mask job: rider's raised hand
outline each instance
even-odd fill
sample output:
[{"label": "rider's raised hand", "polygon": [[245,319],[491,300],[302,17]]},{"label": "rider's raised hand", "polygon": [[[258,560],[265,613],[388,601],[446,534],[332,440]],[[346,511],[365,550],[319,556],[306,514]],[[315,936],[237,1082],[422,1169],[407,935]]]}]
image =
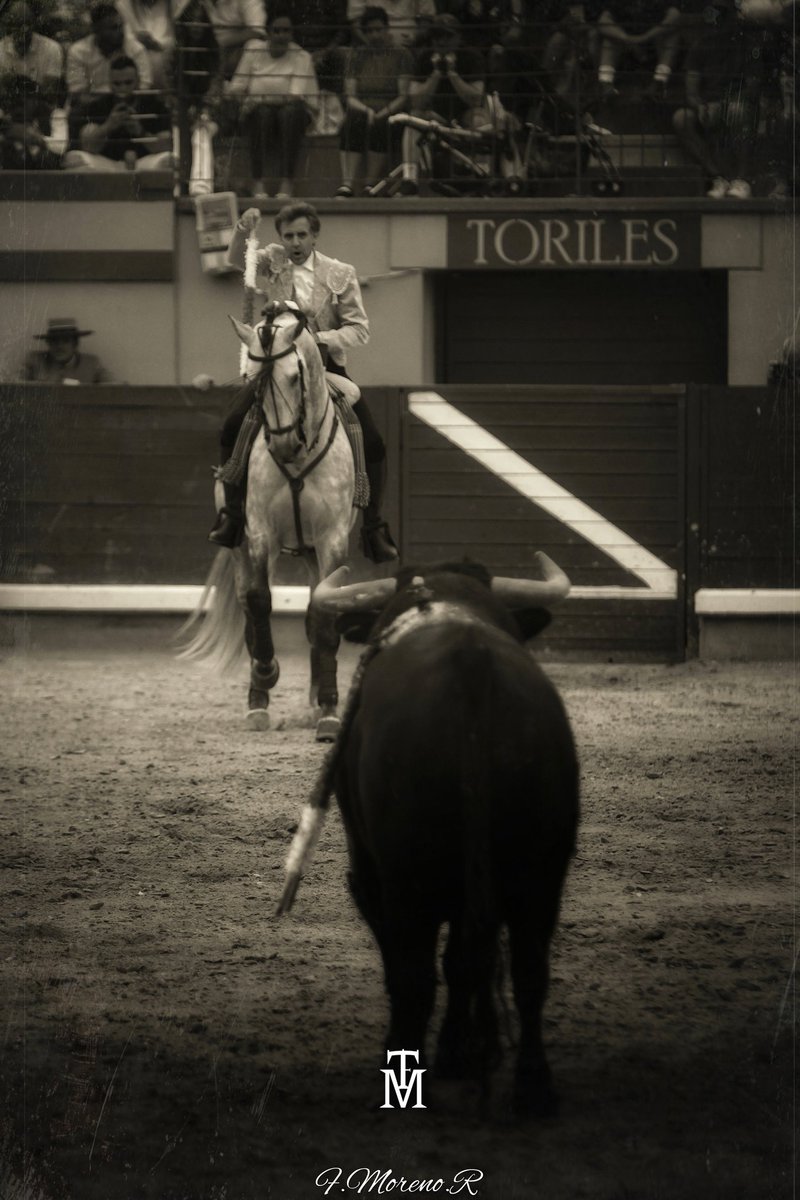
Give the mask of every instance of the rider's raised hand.
[{"label": "rider's raised hand", "polygon": [[260,222],[262,214],[258,208],[252,207],[244,211],[238,222],[238,228],[249,237],[252,234]]}]

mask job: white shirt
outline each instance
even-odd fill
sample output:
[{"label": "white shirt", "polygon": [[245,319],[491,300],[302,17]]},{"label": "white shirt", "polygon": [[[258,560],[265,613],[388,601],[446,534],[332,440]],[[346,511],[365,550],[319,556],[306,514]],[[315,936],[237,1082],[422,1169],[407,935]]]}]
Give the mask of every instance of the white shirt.
[{"label": "white shirt", "polygon": [[312,251],[308,258],[300,265],[293,264],[292,270],[293,276],[293,283],[295,298],[298,305],[305,314],[310,313],[315,278],[316,251]]},{"label": "white shirt", "polygon": [[142,32],[148,33],[161,44],[163,50],[167,50],[175,44],[175,38],[168,0],[158,0],[151,6],[141,4],[136,0],[116,0],[117,10],[130,30],[135,34]]},{"label": "white shirt", "polygon": [[52,39],[34,32],[27,53],[21,56],[16,51],[13,40],[10,35],[0,40],[0,75],[26,75],[41,86],[60,79],[63,73],[63,52],[61,46]]},{"label": "white shirt", "polygon": [[[69,46],[67,50],[66,65],[67,91],[72,95],[83,92],[102,93],[110,92],[109,66],[116,53],[106,57],[97,46],[94,36],[90,35]],[[122,48],[119,53],[131,58],[137,66],[139,77],[139,90],[149,90],[152,85],[152,73],[147,53],[132,33],[126,29]]]},{"label": "white shirt", "polygon": [[242,31],[246,29],[256,33],[265,31],[266,17],[264,0],[206,0],[204,5],[214,30],[219,47],[240,44]]},{"label": "white shirt", "polygon": [[319,89],[312,57],[296,43],[291,43],[286,53],[274,59],[264,41],[252,40],[247,42],[233,77],[227,89],[229,95],[239,95],[256,98],[261,102],[284,103],[288,97],[301,97],[311,111],[315,111],[319,102]]}]

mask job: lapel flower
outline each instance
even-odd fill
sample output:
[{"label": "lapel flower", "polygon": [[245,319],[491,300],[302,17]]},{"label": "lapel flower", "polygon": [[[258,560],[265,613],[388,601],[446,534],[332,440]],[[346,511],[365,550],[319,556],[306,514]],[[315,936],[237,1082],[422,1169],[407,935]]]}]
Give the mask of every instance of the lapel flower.
[{"label": "lapel flower", "polygon": [[351,267],[347,264],[334,260],[329,269],[326,280],[327,285],[331,292],[336,295],[341,295],[350,280],[351,272]]}]

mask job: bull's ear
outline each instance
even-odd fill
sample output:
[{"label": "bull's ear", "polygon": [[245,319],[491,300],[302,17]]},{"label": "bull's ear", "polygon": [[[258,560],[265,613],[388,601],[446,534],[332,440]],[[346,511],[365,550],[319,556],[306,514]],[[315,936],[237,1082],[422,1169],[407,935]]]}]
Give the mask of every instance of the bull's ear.
[{"label": "bull's ear", "polygon": [[538,635],[550,624],[552,617],[549,611],[543,608],[529,608],[531,609],[515,610],[513,614],[519,628],[522,640],[527,641]]},{"label": "bull's ear", "polygon": [[376,611],[350,611],[338,614],[335,623],[336,631],[349,642],[360,644],[364,644],[368,641],[378,615]]}]

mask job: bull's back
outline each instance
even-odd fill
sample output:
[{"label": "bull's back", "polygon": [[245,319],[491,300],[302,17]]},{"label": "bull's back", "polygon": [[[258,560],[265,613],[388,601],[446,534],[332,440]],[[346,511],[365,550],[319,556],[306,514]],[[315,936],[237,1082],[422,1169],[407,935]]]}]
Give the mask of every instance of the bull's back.
[{"label": "bull's back", "polygon": [[351,742],[348,770],[352,801],[367,849],[383,872],[400,870],[430,879],[447,890],[447,880],[462,876],[464,838],[482,836],[500,858],[535,870],[535,861],[552,846],[571,848],[577,817],[577,765],[570,727],[556,689],[524,648],[503,632],[477,625],[418,630],[378,653],[367,670]]}]

